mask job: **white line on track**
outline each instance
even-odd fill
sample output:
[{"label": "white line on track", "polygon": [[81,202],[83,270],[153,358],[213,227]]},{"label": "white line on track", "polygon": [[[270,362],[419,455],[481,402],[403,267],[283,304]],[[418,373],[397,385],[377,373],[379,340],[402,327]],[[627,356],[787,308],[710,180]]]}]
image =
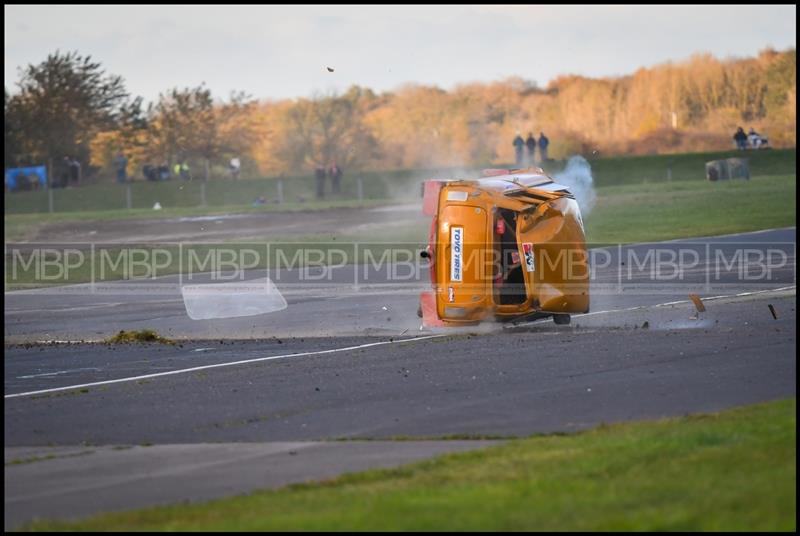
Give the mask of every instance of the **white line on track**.
[{"label": "white line on track", "polygon": [[[383,345],[404,343],[443,337],[457,333],[444,333],[434,335],[391,341],[385,341],[349,347],[317,351],[264,357],[202,366],[165,372],[69,386],[14,394],[4,395],[4,399],[21,397],[103,385],[133,381],[223,367],[280,359],[342,352]],[[655,307],[661,307],[673,305],[691,303],[689,299],[656,304],[636,306],[628,308],[592,312],[580,315],[573,315],[577,317],[624,312]],[[703,298],[704,301],[738,297],[797,289],[795,285],[786,287]],[[523,323],[518,325],[525,325],[530,323]]]},{"label": "white line on track", "polygon": [[[656,304],[651,304],[635,306],[627,308],[597,311],[581,314],[572,315],[573,318],[613,313],[628,312],[636,310],[675,305],[692,303],[692,300],[681,300]],[[714,300],[739,297],[792,290],[796,289],[795,285],[773,289],[769,289],[758,291],[745,292],[736,294],[707,297],[701,298],[702,302]],[[517,326],[523,326],[536,323],[536,321],[517,324]]]},{"label": "white line on track", "polygon": [[699,244],[706,243],[708,239],[721,238],[726,238],[739,236],[760,234],[777,231],[788,231],[797,228],[794,226],[788,226],[790,227],[773,228],[754,231],[749,231],[719,235],[679,238],[660,241],[651,241],[622,244],[614,244],[613,246],[631,247],[636,246],[649,245],[665,243],[685,242],[688,244]]},{"label": "white line on track", "polygon": [[279,359],[326,354],[349,351],[390,344],[399,344],[424,340],[443,337],[453,334],[446,333],[413,338],[409,339],[394,340],[371,343],[355,346],[325,350],[263,357],[232,362],[221,363],[171,371],[110,380],[88,383],[21,393],[5,395],[4,399],[14,398],[91,387],[139,380],[211,369]]}]

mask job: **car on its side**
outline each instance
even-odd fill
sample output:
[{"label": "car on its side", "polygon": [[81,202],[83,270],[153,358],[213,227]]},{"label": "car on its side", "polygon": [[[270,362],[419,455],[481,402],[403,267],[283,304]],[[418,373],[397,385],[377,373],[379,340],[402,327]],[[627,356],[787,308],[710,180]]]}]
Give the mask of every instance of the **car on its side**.
[{"label": "car on its side", "polygon": [[589,269],[583,224],[578,204],[566,186],[558,184],[540,168],[511,170],[485,170],[480,178],[460,180],[427,180],[423,185],[423,212],[432,217],[428,246],[420,255],[429,261],[432,288],[421,295],[419,312],[426,326],[453,326],[474,324],[484,320],[514,320],[552,317],[557,324],[569,324],[571,314],[589,312]]}]

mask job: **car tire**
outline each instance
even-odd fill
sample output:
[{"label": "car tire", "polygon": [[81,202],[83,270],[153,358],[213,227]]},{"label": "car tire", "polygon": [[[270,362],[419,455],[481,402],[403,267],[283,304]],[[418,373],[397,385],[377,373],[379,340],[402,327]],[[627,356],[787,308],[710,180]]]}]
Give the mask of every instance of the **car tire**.
[{"label": "car tire", "polygon": [[560,325],[566,325],[570,324],[570,322],[571,318],[569,314],[554,314],[553,316],[553,320],[555,324]]}]

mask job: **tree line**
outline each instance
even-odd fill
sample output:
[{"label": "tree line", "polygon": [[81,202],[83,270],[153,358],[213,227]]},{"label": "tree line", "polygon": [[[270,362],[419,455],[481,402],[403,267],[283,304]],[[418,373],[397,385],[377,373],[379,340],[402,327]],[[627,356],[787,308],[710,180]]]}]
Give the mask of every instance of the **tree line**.
[{"label": "tree line", "polygon": [[513,161],[512,137],[545,131],[551,141],[550,154],[557,159],[573,154],[640,154],[723,149],[732,147],[731,136],[737,126],[753,127],[768,136],[773,146],[792,147],[796,142],[796,51],[765,49],[755,57],[721,60],[706,54],[641,70],[627,76],[606,78],[563,75],[542,88],[523,78],[460,85],[448,91],[433,86],[409,85],[381,94],[355,85],[342,94],[317,94],[313,97],[261,102],[241,92],[217,100],[206,86],[169,89],[148,105],[128,92],[121,77],[107,73],[99,62],[75,52],[50,54],[44,62],[21,69],[17,92],[5,91],[5,167],[56,162],[69,154],[101,171],[109,171],[114,155],[123,151],[135,172],[147,163],[168,165],[189,160],[202,178],[221,174],[230,157],[242,158],[244,175],[301,174],[334,161],[346,169],[384,169],[505,164]]}]

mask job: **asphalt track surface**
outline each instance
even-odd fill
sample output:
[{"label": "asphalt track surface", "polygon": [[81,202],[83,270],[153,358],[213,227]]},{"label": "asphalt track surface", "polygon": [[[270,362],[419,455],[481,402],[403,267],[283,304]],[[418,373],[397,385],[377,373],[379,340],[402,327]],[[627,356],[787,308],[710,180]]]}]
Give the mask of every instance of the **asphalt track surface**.
[{"label": "asphalt track surface", "polygon": [[[353,289],[344,266],[322,285],[284,285],[289,308],[273,315],[216,321],[190,321],[179,298],[130,293],[114,297],[85,292],[30,291],[6,294],[5,429],[6,459],[11,448],[129,445],[187,445],[322,441],[321,446],[343,444],[328,440],[385,439],[401,436],[431,439],[456,434],[464,437],[503,438],[558,431],[575,431],[606,422],[644,419],[720,410],[729,407],[796,395],[795,228],[657,244],[661,252],[697,251],[679,278],[654,282],[650,267],[629,268],[629,250],[644,252],[653,244],[609,249],[611,262],[593,278],[592,313],[574,317],[571,326],[556,326],[550,321],[511,325],[488,325],[447,333],[420,331],[416,312],[416,287],[389,282]],[[6,517],[21,521],[36,515],[61,515],[14,482],[62,490],[64,494],[91,493],[85,488],[70,488],[64,475],[95,455],[63,457],[6,467]],[[150,327],[183,340],[181,345],[7,344],[22,340],[99,338],[123,329]],[[726,260],[743,250],[777,253],[751,257],[746,263],[716,263],[717,251]],[[108,509],[136,503],[134,486]],[[687,294],[697,292],[704,300],[706,312],[697,312]],[[198,484],[206,481],[204,470],[186,471]],[[227,493],[252,489],[232,482]],[[319,456],[318,471],[326,467],[325,456]]]}]

